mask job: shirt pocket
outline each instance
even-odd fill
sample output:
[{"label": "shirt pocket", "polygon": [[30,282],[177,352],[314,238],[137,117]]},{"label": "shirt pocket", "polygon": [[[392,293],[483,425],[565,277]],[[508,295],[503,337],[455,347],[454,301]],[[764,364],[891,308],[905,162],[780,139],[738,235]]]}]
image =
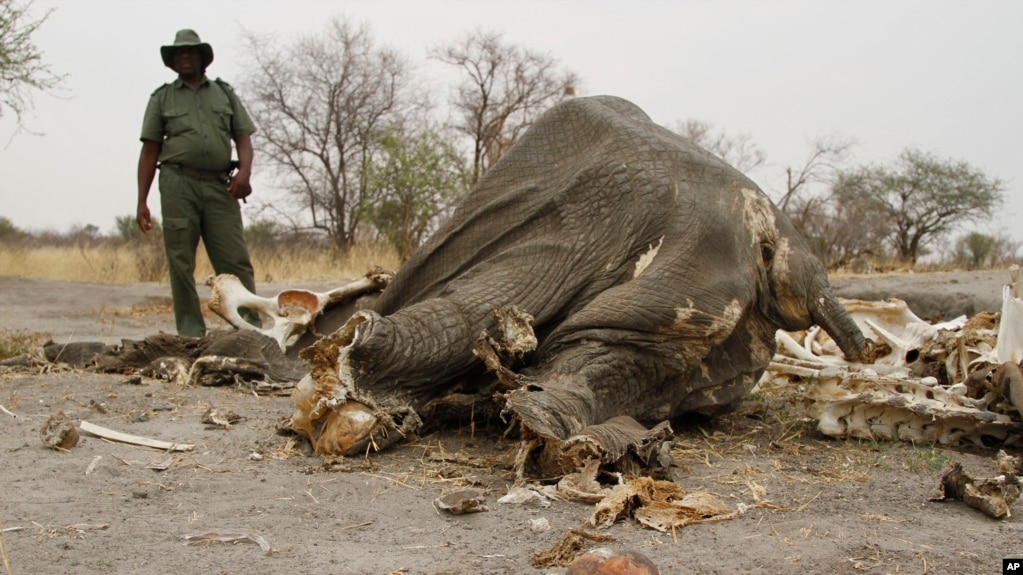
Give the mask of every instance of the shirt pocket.
[{"label": "shirt pocket", "polygon": [[213,106],[214,117],[216,118],[218,128],[223,130],[228,134],[232,133],[233,118],[234,112],[230,106]]},{"label": "shirt pocket", "polygon": [[189,118],[189,113],[187,109],[172,109],[164,111],[163,116],[166,134],[170,137],[181,135],[187,132],[191,129]]}]

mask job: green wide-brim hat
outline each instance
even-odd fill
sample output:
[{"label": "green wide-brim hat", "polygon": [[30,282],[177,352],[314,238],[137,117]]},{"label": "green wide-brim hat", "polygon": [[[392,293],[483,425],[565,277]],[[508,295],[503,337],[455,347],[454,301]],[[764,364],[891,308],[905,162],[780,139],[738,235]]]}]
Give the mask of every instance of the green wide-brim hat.
[{"label": "green wide-brim hat", "polygon": [[203,68],[207,67],[213,60],[213,51],[210,44],[202,42],[196,32],[190,29],[178,30],[176,34],[174,43],[170,45],[161,46],[160,51],[164,63],[168,68],[173,68],[173,54],[175,49],[185,47],[198,47],[199,50]]}]

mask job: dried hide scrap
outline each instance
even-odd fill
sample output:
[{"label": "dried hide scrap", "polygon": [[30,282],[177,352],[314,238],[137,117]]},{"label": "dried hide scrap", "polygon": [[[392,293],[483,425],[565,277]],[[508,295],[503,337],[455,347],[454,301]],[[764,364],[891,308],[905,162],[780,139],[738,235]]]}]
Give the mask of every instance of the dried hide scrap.
[{"label": "dried hide scrap", "polygon": [[961,464],[956,461],[942,476],[938,494],[931,501],[957,500],[995,519],[1002,519],[1010,517],[1010,509],[1020,495],[1020,481],[1015,475],[1010,473],[993,478],[975,479],[965,472]]},{"label": "dried hide scrap", "polygon": [[[546,485],[539,488],[543,493],[552,499],[596,503],[601,501],[611,494],[611,488],[600,483],[597,479],[599,473],[600,459],[587,459],[580,470],[563,476],[555,485]],[[616,483],[621,483],[619,474]]]},{"label": "dried hide scrap", "polygon": [[488,511],[483,494],[479,490],[473,489],[460,489],[441,496],[434,500],[434,506],[438,509],[449,513],[453,515],[460,515]]},{"label": "dried hide scrap", "polygon": [[719,499],[708,493],[688,493],[674,482],[637,476],[614,488],[610,494],[597,504],[588,522],[592,527],[603,528],[609,527],[620,519],[631,517],[641,524],[663,532],[698,523],[731,519],[737,516],[738,512],[730,508]]},{"label": "dried hide scrap", "polygon": [[218,408],[211,406],[204,413],[200,419],[202,423],[213,428],[222,428],[226,430],[231,428],[233,424],[243,420],[246,418],[228,409],[222,408]]},{"label": "dried hide scrap", "polygon": [[50,449],[59,450],[67,450],[77,446],[79,439],[78,431],[74,424],[62,410],[49,417],[45,423],[40,429],[40,437],[44,445]]},{"label": "dried hide scrap", "polygon": [[601,543],[612,541],[613,537],[607,534],[595,533],[580,529],[570,528],[551,549],[536,552],[531,556],[531,561],[534,566],[540,568],[557,566],[566,567],[570,565],[583,554],[587,546],[591,543],[597,542]]},{"label": "dried hide scrap", "polygon": [[121,346],[97,357],[94,369],[101,372],[114,373],[136,373],[181,384],[206,386],[241,385],[263,394],[288,393],[307,372],[306,363],[283,354],[274,340],[256,331],[244,330],[240,331],[212,331],[202,338],[193,338],[167,334],[150,336],[141,341],[124,340]]}]

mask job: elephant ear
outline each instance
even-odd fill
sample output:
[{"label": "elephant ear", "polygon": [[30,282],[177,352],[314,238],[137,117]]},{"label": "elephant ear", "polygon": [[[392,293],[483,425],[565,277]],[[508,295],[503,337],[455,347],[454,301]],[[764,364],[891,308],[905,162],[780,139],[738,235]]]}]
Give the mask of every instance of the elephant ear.
[{"label": "elephant ear", "polygon": [[568,317],[550,334],[539,351],[544,354],[585,341],[599,341],[628,343],[684,360],[690,366],[698,365],[711,349],[726,341],[750,310],[757,296],[758,274],[755,265],[740,262],[751,259],[745,255],[747,240],[718,221],[719,217],[709,209],[696,217],[707,225],[669,227],[669,231],[639,257],[634,276],[628,281],[603,291],[591,301]]}]

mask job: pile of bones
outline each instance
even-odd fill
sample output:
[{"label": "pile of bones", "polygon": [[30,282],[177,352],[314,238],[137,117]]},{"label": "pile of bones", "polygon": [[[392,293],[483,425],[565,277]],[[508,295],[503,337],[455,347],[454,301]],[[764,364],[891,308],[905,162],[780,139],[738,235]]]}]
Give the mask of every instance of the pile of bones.
[{"label": "pile of bones", "polygon": [[820,431],[827,436],[894,440],[952,445],[970,443],[978,445],[1015,443],[1022,433],[1017,414],[1023,415],[1023,378],[1019,369],[1023,353],[1023,302],[1020,298],[1019,268],[1013,265],[1010,284],[1003,286],[1001,313],[982,312],[969,319],[964,316],[935,325],[918,318],[902,300],[873,301],[847,300],[841,301],[866,337],[874,341],[871,363],[848,362],[826,334],[816,326],[800,333],[777,332],[778,350],[759,385],[799,385],[812,403]]}]

